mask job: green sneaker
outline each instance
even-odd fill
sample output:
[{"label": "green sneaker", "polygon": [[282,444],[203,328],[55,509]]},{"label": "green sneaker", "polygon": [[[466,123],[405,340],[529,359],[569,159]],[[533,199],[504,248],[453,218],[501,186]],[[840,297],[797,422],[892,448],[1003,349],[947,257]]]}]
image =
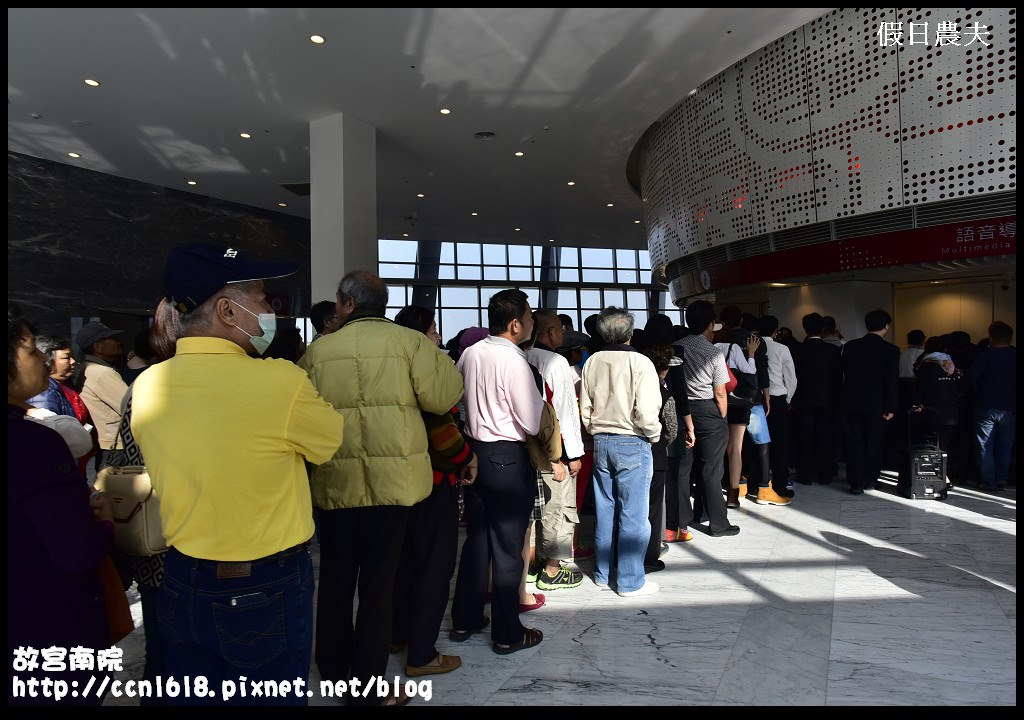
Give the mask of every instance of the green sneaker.
[{"label": "green sneaker", "polygon": [[528,564],[527,581],[529,583],[534,583],[537,581],[538,575],[540,571],[538,567],[532,564]]},{"label": "green sneaker", "polygon": [[560,567],[558,573],[553,577],[548,575],[546,571],[542,571],[538,573],[536,584],[539,590],[553,590],[576,587],[582,584],[584,577],[582,573],[570,571],[563,567]]}]

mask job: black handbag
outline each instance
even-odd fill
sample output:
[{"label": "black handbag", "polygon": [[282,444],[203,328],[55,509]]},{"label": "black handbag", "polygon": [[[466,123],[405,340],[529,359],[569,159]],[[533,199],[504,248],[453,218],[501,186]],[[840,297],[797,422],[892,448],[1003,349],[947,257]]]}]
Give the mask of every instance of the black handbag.
[{"label": "black handbag", "polygon": [[[759,402],[762,394],[758,384],[756,375],[742,372],[734,368],[733,372],[738,381],[736,387],[727,395],[727,403],[729,407],[741,409],[749,409]],[[730,348],[730,356],[732,347],[736,343],[731,343]]]}]

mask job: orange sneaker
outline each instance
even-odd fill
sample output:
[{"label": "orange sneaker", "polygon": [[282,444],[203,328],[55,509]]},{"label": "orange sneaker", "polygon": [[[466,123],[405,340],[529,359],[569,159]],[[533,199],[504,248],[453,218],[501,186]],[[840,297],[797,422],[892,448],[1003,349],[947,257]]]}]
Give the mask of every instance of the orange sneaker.
[{"label": "orange sneaker", "polygon": [[669,530],[665,529],[664,541],[669,543],[677,541],[677,535],[678,535],[677,531]]},{"label": "orange sneaker", "polygon": [[681,529],[677,534],[677,542],[687,542],[693,540],[694,536],[691,531]]}]

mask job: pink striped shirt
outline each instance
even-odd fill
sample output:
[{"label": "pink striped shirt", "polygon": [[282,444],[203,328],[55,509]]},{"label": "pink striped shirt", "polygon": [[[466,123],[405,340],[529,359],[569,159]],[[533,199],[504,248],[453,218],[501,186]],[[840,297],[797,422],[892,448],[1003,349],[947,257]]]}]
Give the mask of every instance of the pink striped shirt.
[{"label": "pink striped shirt", "polygon": [[539,430],[543,401],[524,353],[514,344],[505,338],[489,336],[464,351],[457,365],[464,377],[466,414],[465,434],[476,440],[484,442],[509,441],[524,441],[527,435],[536,435]]}]

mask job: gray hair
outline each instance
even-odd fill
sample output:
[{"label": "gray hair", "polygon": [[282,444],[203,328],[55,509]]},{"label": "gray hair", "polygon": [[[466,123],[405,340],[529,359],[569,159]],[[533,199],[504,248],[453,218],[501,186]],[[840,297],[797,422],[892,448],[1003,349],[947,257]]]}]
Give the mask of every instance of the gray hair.
[{"label": "gray hair", "polygon": [[375,311],[383,314],[386,310],[388,299],[388,288],[378,275],[369,271],[357,270],[344,275],[338,287],[338,300],[344,303],[351,299],[357,309]]},{"label": "gray hair", "polygon": [[597,330],[601,337],[609,344],[623,344],[629,341],[633,334],[634,326],[634,316],[624,309],[611,306],[601,311],[597,321]]},{"label": "gray hair", "polygon": [[251,293],[253,293],[260,281],[245,281],[247,282],[230,283],[212,296],[189,313],[180,315],[179,319],[181,336],[201,336],[212,329],[214,310],[217,300],[222,297],[227,297],[237,301],[245,301]]},{"label": "gray hair", "polygon": [[38,350],[46,355],[46,359],[45,363],[48,371],[52,372],[54,368],[55,356],[56,351],[61,350],[71,350],[71,344],[69,340],[64,338],[59,338],[55,336],[43,335],[36,335],[35,339],[35,343]]}]

